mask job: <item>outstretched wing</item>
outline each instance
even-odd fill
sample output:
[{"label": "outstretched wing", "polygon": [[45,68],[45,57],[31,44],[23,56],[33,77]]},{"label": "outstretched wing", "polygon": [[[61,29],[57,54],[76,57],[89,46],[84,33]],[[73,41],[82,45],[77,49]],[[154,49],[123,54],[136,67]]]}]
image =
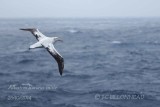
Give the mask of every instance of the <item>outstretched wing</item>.
[{"label": "outstretched wing", "polygon": [[64,62],[63,58],[57,51],[54,47],[53,44],[49,44],[47,48],[46,48],[49,53],[54,57],[58,64],[59,70],[60,75],[62,76],[63,71],[64,67]]},{"label": "outstretched wing", "polygon": [[46,36],[41,33],[38,29],[34,28],[24,28],[26,29],[21,29],[19,30],[29,31],[35,36],[38,41],[46,37]]}]

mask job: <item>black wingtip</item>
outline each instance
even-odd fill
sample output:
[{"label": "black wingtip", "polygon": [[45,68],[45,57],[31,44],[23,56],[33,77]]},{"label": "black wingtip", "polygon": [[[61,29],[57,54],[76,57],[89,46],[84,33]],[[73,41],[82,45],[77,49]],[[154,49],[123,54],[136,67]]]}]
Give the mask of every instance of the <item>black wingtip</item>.
[{"label": "black wingtip", "polygon": [[29,29],[19,28],[21,29],[18,30],[29,31],[31,30]]},{"label": "black wingtip", "polygon": [[18,30],[29,31],[35,31],[37,29],[35,28],[21,28]]},{"label": "black wingtip", "polygon": [[20,28],[19,30],[25,30],[21,28]]},{"label": "black wingtip", "polygon": [[63,72],[64,71],[60,71],[60,75],[62,76]]},{"label": "black wingtip", "polygon": [[62,76],[64,68],[64,61],[62,57],[59,57],[62,59],[60,61],[56,61],[58,62],[59,72],[61,76]]}]

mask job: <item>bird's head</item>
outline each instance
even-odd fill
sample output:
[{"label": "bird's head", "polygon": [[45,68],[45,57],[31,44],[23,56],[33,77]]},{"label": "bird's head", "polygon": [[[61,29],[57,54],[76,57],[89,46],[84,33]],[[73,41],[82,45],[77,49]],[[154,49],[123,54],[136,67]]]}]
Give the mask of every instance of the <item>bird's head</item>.
[{"label": "bird's head", "polygon": [[63,41],[63,40],[58,37],[53,37],[53,43],[57,42],[58,41],[64,42]]}]

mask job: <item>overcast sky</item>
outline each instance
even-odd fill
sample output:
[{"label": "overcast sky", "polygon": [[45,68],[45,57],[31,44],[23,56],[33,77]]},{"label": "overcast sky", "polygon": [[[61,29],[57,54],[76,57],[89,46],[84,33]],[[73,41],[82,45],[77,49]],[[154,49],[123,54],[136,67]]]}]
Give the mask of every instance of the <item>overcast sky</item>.
[{"label": "overcast sky", "polygon": [[42,17],[74,17],[72,18],[81,17],[130,17],[160,17],[160,0],[0,0],[0,18],[23,18]]}]

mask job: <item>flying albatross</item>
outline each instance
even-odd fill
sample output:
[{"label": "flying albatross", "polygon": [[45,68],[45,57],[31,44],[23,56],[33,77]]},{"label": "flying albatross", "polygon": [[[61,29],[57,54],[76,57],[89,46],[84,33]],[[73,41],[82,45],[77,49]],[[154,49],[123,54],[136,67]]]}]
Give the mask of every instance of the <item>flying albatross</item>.
[{"label": "flying albatross", "polygon": [[40,48],[44,47],[45,48],[46,48],[49,53],[54,57],[58,64],[59,70],[60,75],[62,76],[63,71],[64,67],[64,61],[62,56],[58,53],[53,44],[57,41],[63,41],[57,37],[48,37],[42,34],[38,29],[34,28],[28,28],[26,29],[21,29],[19,30],[29,31],[35,36],[38,41],[39,42],[37,42],[29,47],[29,49]]}]

